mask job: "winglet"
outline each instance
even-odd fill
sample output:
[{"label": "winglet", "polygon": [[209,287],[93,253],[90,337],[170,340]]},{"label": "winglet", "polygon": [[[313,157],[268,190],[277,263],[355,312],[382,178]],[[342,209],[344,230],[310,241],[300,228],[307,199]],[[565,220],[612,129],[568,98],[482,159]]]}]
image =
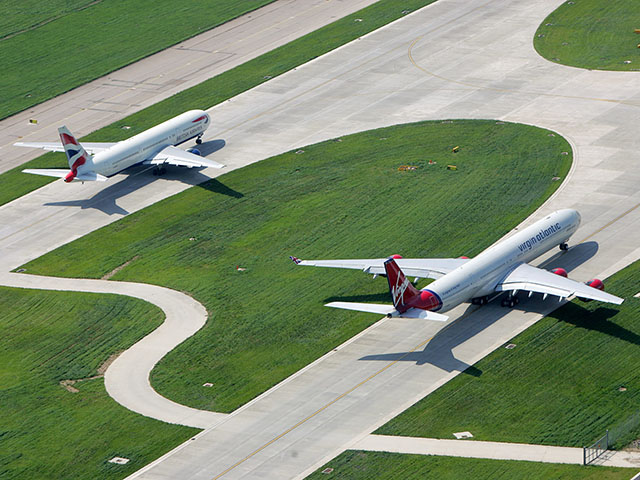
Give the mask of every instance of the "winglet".
[{"label": "winglet", "polygon": [[301,263],[301,260],[298,258],[293,256],[289,256],[290,259],[297,265]]}]

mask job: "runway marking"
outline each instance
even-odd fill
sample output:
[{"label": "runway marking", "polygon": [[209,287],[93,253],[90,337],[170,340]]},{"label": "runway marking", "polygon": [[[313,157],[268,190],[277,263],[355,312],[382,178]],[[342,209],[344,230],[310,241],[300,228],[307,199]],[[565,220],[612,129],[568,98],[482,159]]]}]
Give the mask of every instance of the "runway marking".
[{"label": "runway marking", "polygon": [[479,307],[474,309],[469,310],[462,315],[446,325],[435,334],[419,344],[403,355],[390,363],[349,389],[305,418],[301,420],[248,455],[223,471],[219,474],[212,478],[212,480],[217,480],[228,473],[235,468],[243,463],[305,423],[363,385],[370,381],[420,348],[426,345],[437,335],[455,323],[467,317],[471,314],[478,310]]},{"label": "runway marking", "polygon": [[623,218],[627,215],[635,210],[640,207],[640,203],[637,204],[621,214],[617,217],[607,223],[583,239],[578,243],[582,243],[604,230],[610,226]]}]

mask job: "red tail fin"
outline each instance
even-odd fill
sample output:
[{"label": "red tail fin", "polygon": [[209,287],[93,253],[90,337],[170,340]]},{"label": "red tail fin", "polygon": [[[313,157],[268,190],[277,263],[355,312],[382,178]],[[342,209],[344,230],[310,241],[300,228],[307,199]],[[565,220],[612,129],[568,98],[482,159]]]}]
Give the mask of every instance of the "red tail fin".
[{"label": "red tail fin", "polygon": [[420,293],[405,276],[398,266],[394,259],[390,257],[384,264],[390,290],[393,300],[394,306],[398,312],[403,313],[414,305],[415,301],[420,298]]}]

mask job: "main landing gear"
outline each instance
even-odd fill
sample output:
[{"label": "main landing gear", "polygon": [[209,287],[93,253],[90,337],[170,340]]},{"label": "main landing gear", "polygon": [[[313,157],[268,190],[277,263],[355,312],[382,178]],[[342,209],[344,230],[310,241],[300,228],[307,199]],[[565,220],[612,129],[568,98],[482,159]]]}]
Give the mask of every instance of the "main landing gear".
[{"label": "main landing gear", "polygon": [[157,164],[153,170],[153,175],[156,176],[162,176],[165,172],[166,174],[166,169],[162,166]]},{"label": "main landing gear", "polygon": [[507,307],[512,308],[519,303],[519,299],[515,296],[510,294],[500,302],[503,307]]},{"label": "main landing gear", "polygon": [[489,297],[487,296],[480,296],[482,297],[478,297],[472,298],[472,304],[475,305],[485,305],[488,303],[489,299]]},{"label": "main landing gear", "polygon": [[202,144],[202,140],[201,136],[198,136],[195,141],[198,145]]},{"label": "main landing gear", "polygon": [[560,244],[559,247],[561,251],[567,251],[569,249],[569,245],[565,242],[564,242]]}]

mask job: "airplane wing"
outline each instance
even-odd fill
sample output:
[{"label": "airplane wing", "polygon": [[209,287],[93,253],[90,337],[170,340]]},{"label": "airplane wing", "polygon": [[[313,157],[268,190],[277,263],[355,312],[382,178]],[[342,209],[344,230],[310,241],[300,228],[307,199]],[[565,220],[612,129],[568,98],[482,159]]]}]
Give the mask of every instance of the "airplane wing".
[{"label": "airplane wing", "polygon": [[565,298],[574,295],[578,297],[601,301],[616,304],[621,304],[623,299],[605,292],[589,286],[583,283],[572,280],[542,269],[526,264],[521,264],[500,281],[495,288],[496,291],[510,291],[517,290],[528,291],[556,296]]},{"label": "airplane wing", "polygon": [[[13,146],[35,148],[40,148],[49,151],[60,152],[64,152],[64,146],[59,142],[16,142]],[[82,145],[87,152],[91,155],[98,153],[114,146],[117,143],[86,143],[82,142]]]},{"label": "airplane wing", "polygon": [[141,163],[154,165],[167,164],[192,168],[195,167],[204,167],[223,168],[225,165],[219,163],[189,152],[183,150],[174,146],[167,146],[152,157],[145,160]]},{"label": "airplane wing", "polygon": [[[468,259],[457,258],[417,259],[396,259],[396,262],[406,276],[437,279],[464,264]],[[299,260],[291,257],[298,265],[309,266],[352,269],[362,270],[366,273],[377,275],[385,274],[384,263],[388,258],[374,259],[350,260]]]}]

